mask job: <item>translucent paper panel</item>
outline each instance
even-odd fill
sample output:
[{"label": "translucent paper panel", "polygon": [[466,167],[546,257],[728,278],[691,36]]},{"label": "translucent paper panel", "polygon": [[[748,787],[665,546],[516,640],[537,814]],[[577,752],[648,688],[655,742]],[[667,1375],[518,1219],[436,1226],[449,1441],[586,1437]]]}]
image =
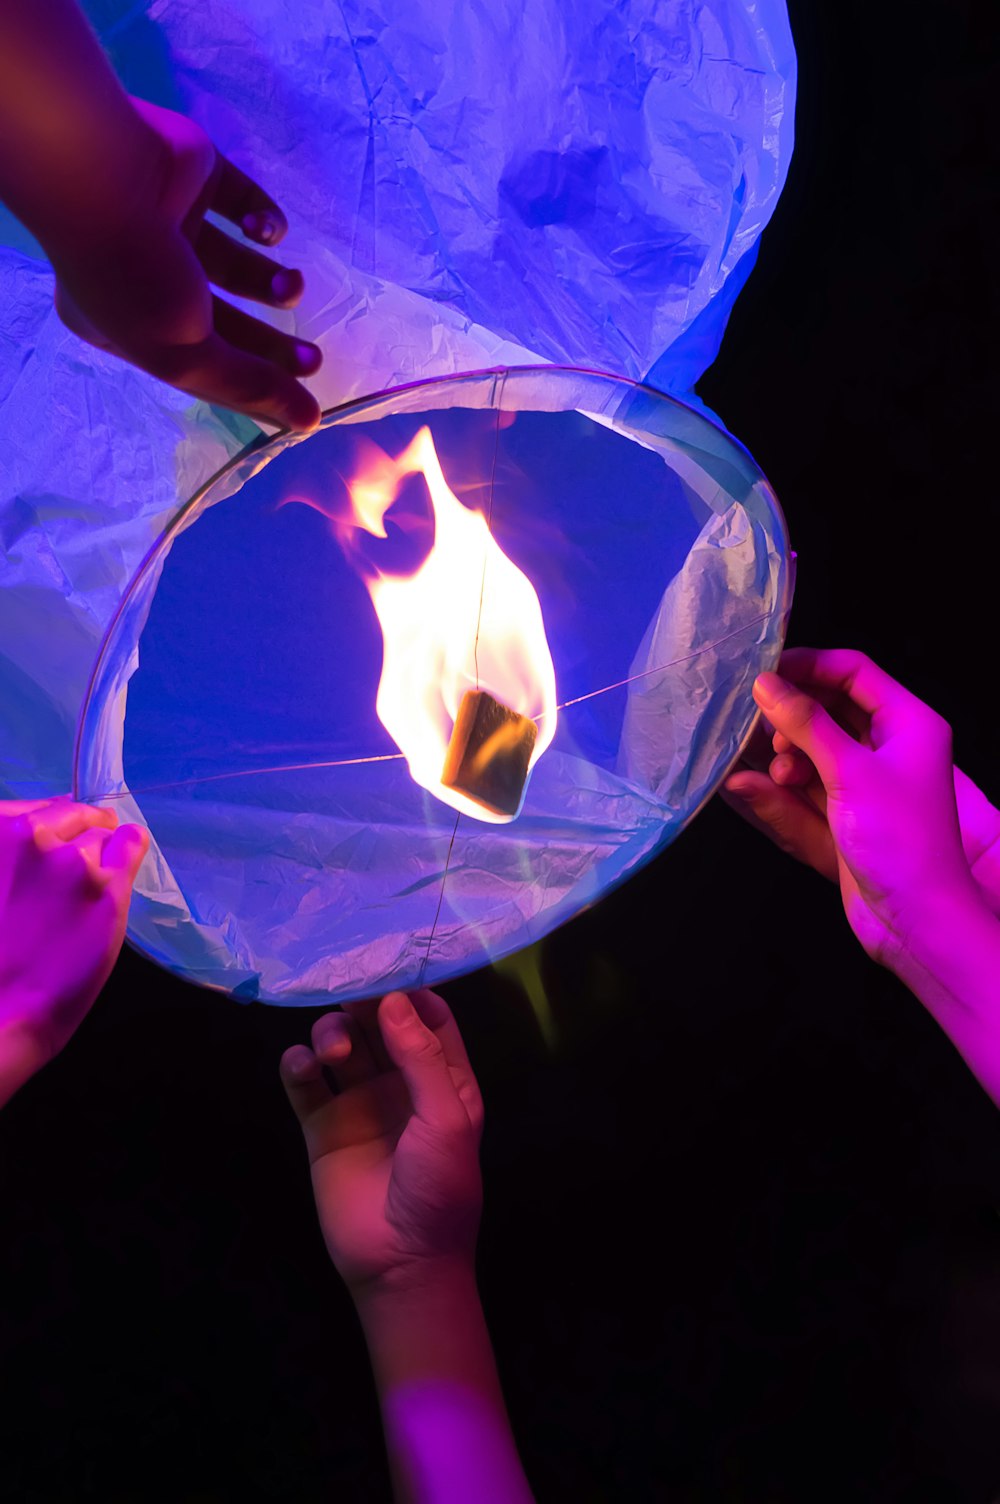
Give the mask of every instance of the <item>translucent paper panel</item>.
[{"label": "translucent paper panel", "polygon": [[[774,496],[745,451],[707,421],[671,399],[619,379],[537,366],[476,374],[403,388],[331,411],[315,436],[256,443],[178,513],[135,576],[105,639],[80,720],[75,769],[76,794],[146,824],[152,837],[129,919],[132,943],[175,972],[246,998],[312,1005],[451,978],[537,939],[626,877],[670,841],[717,787],[752,729],[752,678],[778,661],[791,592],[786,532]],[[376,706],[389,654],[376,600],[378,581],[412,581],[435,557],[435,595],[401,631],[423,644],[439,608],[448,622],[444,658],[458,657],[463,688],[483,687],[530,718],[535,713],[502,678],[508,650],[491,642],[505,576],[491,563],[496,547],[536,591],[558,711],[534,716],[551,741],[532,769],[517,818],[492,824],[417,784],[398,738]],[[425,430],[459,513],[485,518],[480,554],[440,563],[448,532],[424,472],[398,477],[380,526],[359,527],[358,483],[403,456]],[[424,648],[408,663],[406,687],[439,705],[444,662]],[[466,616],[448,608],[469,599]]]},{"label": "translucent paper panel", "polygon": [[[688,392],[713,358],[785,181],[794,142],[795,58],[784,0],[619,0],[531,0],[449,5],[436,0],[168,0],[85,0],[84,7],[127,90],[200,122],[222,152],[278,197],[290,221],[281,259],[303,271],[307,291],[297,310],[267,317],[323,346],[326,362],[309,384],[325,407],[412,380],[531,360],[598,364],[672,392]],[[65,791],[70,779],[74,728],[93,659],[123,591],[177,506],[257,434],[250,420],[191,399],[68,333],[53,309],[53,272],[25,230],[0,206],[0,399],[2,403],[0,653],[0,793],[36,798]]]}]

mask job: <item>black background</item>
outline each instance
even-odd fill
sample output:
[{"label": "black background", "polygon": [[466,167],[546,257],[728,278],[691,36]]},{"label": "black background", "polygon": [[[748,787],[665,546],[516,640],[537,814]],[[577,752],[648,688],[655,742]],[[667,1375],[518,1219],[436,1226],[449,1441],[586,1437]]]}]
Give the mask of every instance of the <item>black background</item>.
[{"label": "black background", "polygon": [[[921,1007],[853,942],[832,887],[793,866],[716,801],[649,871],[543,944],[540,961],[558,1035],[550,1050],[515,979],[488,971],[447,988],[484,1088],[488,1112],[480,1283],[516,1431],[539,1501],[752,1501],[990,1501],[1000,1494],[1000,1118]],[[63,1056],[17,1097],[0,1119],[1,1320],[0,1492],[5,1499],[378,1501],[389,1498],[375,1399],[352,1307],[320,1244],[299,1135],[277,1082],[277,1057],[317,1015],[235,1003],[176,983],[127,952],[97,1008]],[[997,34],[993,6],[793,2],[800,71],[797,147],[788,185],[703,396],[752,450],[782,497],[800,564],[791,642],[861,647],[951,719],[959,763],[997,799],[998,506],[995,464]]]}]

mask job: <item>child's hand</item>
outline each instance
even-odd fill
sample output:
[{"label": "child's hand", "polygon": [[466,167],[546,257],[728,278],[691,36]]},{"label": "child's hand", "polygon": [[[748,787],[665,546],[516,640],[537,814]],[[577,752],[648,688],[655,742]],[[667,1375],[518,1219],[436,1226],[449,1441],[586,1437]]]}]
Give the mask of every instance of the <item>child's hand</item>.
[{"label": "child's hand", "polygon": [[82,233],[78,225],[43,239],[57,274],[56,308],[66,325],[81,337],[193,395],[283,427],[307,431],[319,423],[320,406],[296,378],[315,373],[322,361],[320,349],[245,313],[212,293],[211,287],[276,308],[291,308],[302,296],[303,278],[259,251],[230,237],[205,217],[210,210],[242,228],[247,237],[264,245],[276,245],[288,229],[283,213],[268,195],[219,153],[199,125],[171,111],[135,99],[131,101],[142,122],[137,127],[137,145],[119,167],[104,163],[104,177],[119,175],[102,196],[91,232]]},{"label": "child's hand", "polygon": [[[442,998],[427,990],[412,994],[390,993],[380,1004],[362,1003],[323,1016],[312,1030],[312,1047],[294,1046],[281,1057],[281,1079],[304,1132],[322,1231],[336,1267],[355,1296],[375,1285],[419,1284],[458,1264],[471,1271],[482,1201],[478,1150],[483,1118],[482,1099],[454,1018]],[[323,1076],[324,1067],[335,1085],[332,1091]]]},{"label": "child's hand", "polygon": [[840,884],[848,920],[868,954],[890,967],[909,946],[913,929],[939,896],[984,898],[1000,910],[1000,874],[995,869],[1000,816],[975,786],[953,767],[950,729],[944,720],[859,652],[794,649],[784,653],[780,666],[786,681],[767,673],[755,682],[755,697],[774,732],[770,773],[742,769],[725,780],[723,798],[785,850]]},{"label": "child's hand", "polygon": [[86,1014],[111,971],[123,941],[132,885],[149,842],[146,831],[134,825],[118,826],[114,813],[61,798],[43,801],[0,801],[0,1102],[62,1048]]}]

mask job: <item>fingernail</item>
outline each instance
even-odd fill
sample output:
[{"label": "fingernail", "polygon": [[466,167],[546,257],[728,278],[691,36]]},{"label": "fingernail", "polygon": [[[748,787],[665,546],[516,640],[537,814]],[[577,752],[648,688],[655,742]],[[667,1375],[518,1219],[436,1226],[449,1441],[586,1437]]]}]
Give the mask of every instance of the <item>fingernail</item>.
[{"label": "fingernail", "polygon": [[390,1022],[401,1026],[412,1018],[412,1006],[407,996],[400,992],[394,992],[386,997],[382,1005]]},{"label": "fingernail", "polygon": [[757,677],[753,686],[753,692],[756,702],[763,708],[767,709],[774,705],[783,692],[788,687],[785,681],[778,675],[772,672],[766,672]]},{"label": "fingernail", "polygon": [[315,431],[319,428],[322,421],[322,413],[318,405],[303,388],[302,395],[309,400],[308,406],[312,409],[308,418],[290,412],[285,420],[286,425],[290,430],[302,434],[307,434]]},{"label": "fingernail", "polygon": [[349,1049],[349,1038],[341,1029],[331,1026],[320,1033],[318,1037],[318,1047],[321,1054],[342,1055],[347,1053]]},{"label": "fingernail", "polygon": [[324,1043],[329,1039],[338,1038],[341,1031],[340,1019],[342,1015],[338,1013],[324,1015],[318,1022],[315,1030],[316,1038]]},{"label": "fingernail", "polygon": [[244,217],[241,227],[246,235],[268,245],[276,239],[278,232],[278,224],[271,215],[251,213]]},{"label": "fingernail", "polygon": [[322,361],[322,354],[317,346],[303,342],[298,342],[295,346],[295,359],[301,370],[306,371],[317,369]]},{"label": "fingernail", "polygon": [[290,300],[300,291],[302,279],[301,274],[297,271],[285,269],[279,269],[271,279],[271,288],[273,295],[278,301],[283,302]]},{"label": "fingernail", "polygon": [[287,1069],[294,1078],[298,1079],[304,1076],[312,1069],[312,1055],[304,1048],[300,1048],[293,1057],[289,1058],[286,1062]]}]

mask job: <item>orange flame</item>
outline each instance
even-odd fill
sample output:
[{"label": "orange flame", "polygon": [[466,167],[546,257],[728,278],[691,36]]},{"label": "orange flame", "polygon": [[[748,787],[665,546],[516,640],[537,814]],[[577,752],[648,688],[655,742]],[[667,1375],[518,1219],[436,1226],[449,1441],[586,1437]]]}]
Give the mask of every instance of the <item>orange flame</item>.
[{"label": "orange flame", "polygon": [[465,691],[483,689],[514,711],[540,723],[529,769],[552,742],[557,722],[555,674],[537,595],[530,581],[500,549],[482,514],[465,507],[447,485],[429,428],[424,426],[395,460],[372,444],[365,444],[365,461],[348,484],[352,512],[349,519],[336,519],[334,528],[349,551],[353,528],[386,538],[385,517],[407,476],[424,475],[434,516],[434,542],[422,564],[410,576],[370,575],[365,580],[382,630],[385,653],[375,707],[379,718],[404,755],[415,782],[458,811],[497,824],[513,818],[489,811],[441,781],[452,730]]}]

